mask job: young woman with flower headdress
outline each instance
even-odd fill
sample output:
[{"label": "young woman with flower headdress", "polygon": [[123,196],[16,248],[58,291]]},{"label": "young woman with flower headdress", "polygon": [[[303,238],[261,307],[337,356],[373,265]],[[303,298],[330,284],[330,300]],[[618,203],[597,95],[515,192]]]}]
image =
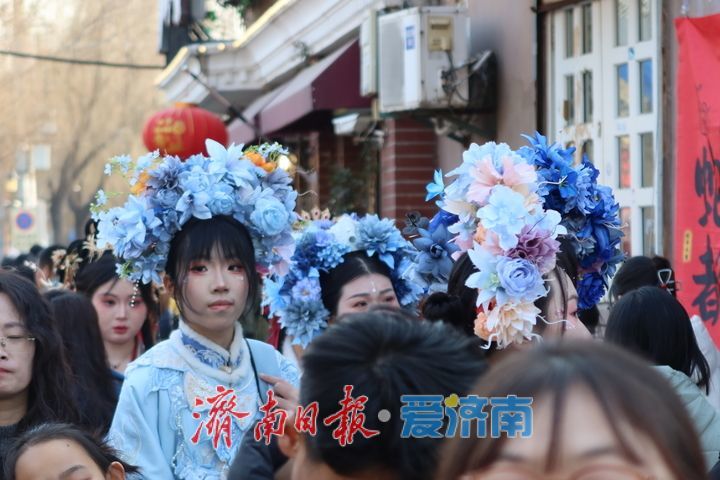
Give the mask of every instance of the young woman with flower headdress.
[{"label": "young woman with flower headdress", "polygon": [[132,192],[123,206],[95,212],[98,219],[98,244],[111,244],[122,263],[118,270],[131,281],[160,282],[160,272],[165,272],[164,284],[177,302],[181,315],[179,330],[129,365],[110,432],[111,443],[124,454],[125,460],[140,467],[145,478],[216,479],[224,476],[245,434],[253,435],[251,427],[259,417],[259,407],[274,396],[261,374],[270,374],[284,385],[297,385],[298,373],[292,365],[269,345],[244,338],[240,321],[259,313],[260,273],[285,273],[295,245],[290,231],[296,217],[294,210],[296,195],[285,172],[274,167],[282,148],[266,145],[243,152],[240,146],[227,149],[209,139],[206,144],[209,156],[196,155],[183,162],[174,157],[159,158],[152,154],[133,162],[127,157],[117,157],[106,170],[118,169],[131,178]]},{"label": "young woman with flower headdress", "polygon": [[[462,164],[447,175],[458,175],[446,188],[441,172],[436,172],[434,182],[428,185],[428,201],[439,195],[440,210],[424,237],[451,237],[445,242],[457,248],[451,256],[465,259],[455,264],[457,277],[452,283],[456,296],[468,288],[477,294],[463,294],[466,300],[474,296],[473,329],[475,334],[500,348],[528,341],[541,336],[568,335],[590,336],[577,317],[578,308],[591,308],[602,297],[608,278],[621,258],[618,246],[622,234],[619,227],[618,208],[609,188],[596,185],[597,171],[588,161],[576,166],[572,159],[573,150],[563,150],[558,144],[550,145],[538,133],[531,141],[531,145],[516,152],[504,144],[487,143],[481,146],[474,144],[464,153]],[[557,267],[561,234],[570,240],[565,256],[577,255],[581,269],[578,290],[565,271]],[[427,269],[419,255],[415,268],[419,278],[432,278]],[[425,312],[443,318],[436,297]],[[457,305],[459,300],[443,298],[447,310],[468,310]]]},{"label": "young woman with flower headdress", "polygon": [[382,305],[410,307],[417,303],[420,291],[405,275],[416,250],[403,236],[390,219],[382,219],[375,215],[358,216],[354,214],[345,214],[334,221],[318,220],[306,223],[298,235],[297,248],[292,260],[290,273],[285,277],[265,282],[265,300],[272,316],[277,317],[285,335],[283,351],[299,357],[313,338],[319,334],[335,319],[344,314],[366,311],[371,305]]}]

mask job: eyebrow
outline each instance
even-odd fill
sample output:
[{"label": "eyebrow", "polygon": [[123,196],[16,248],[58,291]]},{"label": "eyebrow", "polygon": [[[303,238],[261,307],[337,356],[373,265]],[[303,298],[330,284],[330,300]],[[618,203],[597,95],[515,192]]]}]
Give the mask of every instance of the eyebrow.
[{"label": "eyebrow", "polygon": [[[582,460],[592,459],[593,458],[610,454],[615,454],[625,457],[616,446],[610,445],[592,448],[573,456],[574,458]],[[515,463],[529,463],[532,459],[517,454],[509,453],[500,453],[497,460],[503,460]]]},{"label": "eyebrow", "polygon": [[[352,296],[347,299],[350,300],[359,297],[365,297],[370,296],[371,292],[367,292],[363,293],[359,293]],[[388,288],[386,289],[381,291],[378,295],[383,295],[389,293],[390,293],[394,290],[392,288]]]},{"label": "eyebrow", "polygon": [[18,327],[25,328],[25,325],[20,322],[10,322],[2,326],[3,329],[7,328],[11,328]]},{"label": "eyebrow", "polygon": [[83,465],[75,465],[71,467],[60,473],[59,478],[61,480],[68,478],[72,474],[77,471],[86,469],[87,468]]}]

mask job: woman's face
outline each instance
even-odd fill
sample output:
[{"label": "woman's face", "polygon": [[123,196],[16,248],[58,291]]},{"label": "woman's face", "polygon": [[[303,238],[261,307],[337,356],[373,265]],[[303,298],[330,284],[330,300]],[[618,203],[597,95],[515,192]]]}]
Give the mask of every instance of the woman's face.
[{"label": "woman's face", "polygon": [[[578,318],[578,294],[569,276],[560,270],[556,270],[560,275],[553,275],[550,280],[550,298],[548,303],[547,324],[542,334],[543,338],[547,339],[564,337],[567,338],[590,339],[592,336],[585,326]],[[562,292],[564,290],[566,296],[565,303],[563,303]],[[562,291],[559,283],[562,283]]]},{"label": "woman's face", "polygon": [[374,305],[381,305],[399,307],[399,303],[392,284],[389,278],[383,275],[377,274],[368,274],[357,278],[343,286],[337,309],[337,316],[349,313],[353,313],[364,312]]},{"label": "woman's face", "polygon": [[0,292],[0,335],[2,339],[0,345],[0,399],[16,398],[20,395],[26,395],[32,378],[32,368],[35,350],[35,344],[26,328],[25,323],[6,294]]},{"label": "woman's face", "polygon": [[191,328],[220,346],[227,347],[232,340],[235,324],[244,312],[249,292],[248,276],[241,261],[236,259],[225,259],[217,251],[213,251],[209,260],[195,260],[190,264],[184,285],[175,288],[182,288],[184,297],[181,307],[184,320]]},{"label": "woman's face", "polygon": [[122,345],[134,341],[135,337],[140,330],[147,317],[148,309],[140,293],[131,282],[121,279],[113,279],[101,285],[94,293],[91,299],[93,305],[97,311],[100,331],[104,342],[113,344]]},{"label": "woman's face", "polygon": [[532,434],[527,438],[507,438],[503,444],[497,460],[488,468],[462,477],[468,480],[543,480],[547,478],[593,480],[597,479],[636,480],[641,478],[674,479],[673,475],[652,440],[638,432],[627,422],[617,419],[617,424],[626,442],[640,458],[641,464],[636,466],[625,455],[604,412],[591,392],[586,387],[573,387],[568,391],[561,421],[557,428],[556,464],[550,469],[546,463],[553,432],[554,400],[553,395],[543,395],[534,399],[532,421],[533,427]]},{"label": "woman's face", "polygon": [[121,480],[125,479],[124,469],[120,463],[114,461],[109,467],[107,472],[102,472],[100,468],[80,445],[72,440],[64,439],[49,440],[29,447],[18,458],[15,468],[15,479],[20,480]]}]

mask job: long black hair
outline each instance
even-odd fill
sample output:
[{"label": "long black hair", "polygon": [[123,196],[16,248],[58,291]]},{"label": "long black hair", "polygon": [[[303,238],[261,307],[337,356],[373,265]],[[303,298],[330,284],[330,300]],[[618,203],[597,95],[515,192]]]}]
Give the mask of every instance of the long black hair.
[{"label": "long black hair", "polygon": [[606,341],[620,345],[648,359],[656,365],[666,365],[691,377],[697,373],[699,380],[698,385],[708,391],[711,372],[707,362],[697,344],[690,319],[686,310],[671,294],[657,287],[643,287],[625,294],[611,309],[605,333]]},{"label": "long black hair", "polygon": [[240,320],[247,320],[259,314],[260,300],[260,280],[256,271],[255,252],[251,237],[245,226],[230,216],[215,216],[206,220],[194,218],[187,222],[171,241],[166,268],[166,273],[174,285],[174,296],[181,313],[185,307],[192,309],[192,305],[186,305],[184,286],[192,262],[198,260],[209,260],[216,250],[223,258],[237,260],[242,264],[248,283],[248,296]]},{"label": "long black hair", "polygon": [[53,319],[49,306],[42,297],[34,283],[14,273],[0,271],[0,294],[5,294],[21,319],[29,335],[35,338],[35,351],[32,363],[32,376],[29,386],[27,412],[18,425],[18,430],[22,432],[31,426],[50,421],[78,422],[79,416],[77,407],[72,394],[71,372],[65,357],[62,340]]},{"label": "long black hair", "polygon": [[107,363],[106,354],[99,327],[96,310],[89,299],[85,295],[69,292],[53,295],[49,302],[64,344],[67,358],[74,376],[73,381],[77,402],[81,409],[81,424],[90,430],[106,433],[112,420],[117,400],[117,394],[110,368]]},{"label": "long black hair", "polygon": [[[90,299],[99,288],[106,283],[113,282],[111,288],[120,278],[117,273],[116,266],[118,262],[115,256],[110,253],[105,253],[97,260],[86,263],[80,268],[75,276],[75,287],[77,291],[84,294]],[[159,315],[159,308],[153,292],[152,285],[139,283],[137,285],[140,294],[147,308],[148,314],[141,328],[141,333],[145,349],[148,349],[154,345],[153,326]]]}]

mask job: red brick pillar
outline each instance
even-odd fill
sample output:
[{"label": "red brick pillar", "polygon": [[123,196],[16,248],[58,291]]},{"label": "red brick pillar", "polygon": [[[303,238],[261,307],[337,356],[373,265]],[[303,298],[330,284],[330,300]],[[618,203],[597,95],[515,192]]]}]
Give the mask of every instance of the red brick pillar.
[{"label": "red brick pillar", "polygon": [[415,210],[427,216],[434,215],[436,208],[433,203],[425,202],[426,186],[433,179],[433,172],[437,164],[437,138],[433,129],[412,119],[402,118],[385,120],[386,138],[381,152],[380,175],[381,196],[380,201],[380,215],[384,217],[395,218],[399,226],[404,225],[403,220],[408,212]]}]

